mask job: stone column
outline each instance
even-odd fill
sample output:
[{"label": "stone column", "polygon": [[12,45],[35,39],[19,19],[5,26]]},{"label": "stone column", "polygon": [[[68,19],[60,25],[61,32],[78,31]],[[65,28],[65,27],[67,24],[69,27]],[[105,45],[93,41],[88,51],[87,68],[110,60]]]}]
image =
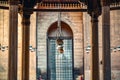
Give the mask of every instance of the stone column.
[{"label": "stone column", "polygon": [[102,54],[103,52],[102,56],[103,60],[103,80],[111,80],[111,61],[110,46],[110,8],[108,2],[104,2],[107,0],[101,0],[103,1],[102,4],[102,36],[103,48],[102,52],[103,50]]},{"label": "stone column", "polygon": [[101,7],[100,0],[93,0],[91,3],[91,0],[87,0],[87,4],[88,8],[87,6],[88,9],[88,13],[91,17],[91,51],[90,56],[91,54],[90,59],[91,57],[90,62],[90,68],[91,72],[90,70],[91,74],[90,72],[91,77],[90,75],[90,80],[99,80],[100,79],[99,76],[100,76],[99,73],[99,47],[98,43],[99,45],[98,38],[98,18],[101,14]]},{"label": "stone column", "polygon": [[91,76],[90,80],[99,80],[99,52],[98,47],[99,49],[98,42],[98,18],[100,14],[99,10],[95,10],[97,11],[92,11],[90,12],[91,20],[91,54],[90,52],[91,56],[90,62],[90,66],[91,74],[90,72]]},{"label": "stone column", "polygon": [[22,80],[29,80],[29,49],[30,35],[30,17],[31,13],[28,12],[30,11],[26,12],[28,11],[24,12],[24,10],[22,14],[21,12],[22,20]]},{"label": "stone column", "polygon": [[9,60],[7,61],[9,61],[8,64],[8,80],[17,80],[17,54],[18,44],[17,46],[18,42],[18,1],[16,0],[10,0],[9,3],[10,1],[9,12],[9,55],[8,53],[9,57],[8,55]]}]

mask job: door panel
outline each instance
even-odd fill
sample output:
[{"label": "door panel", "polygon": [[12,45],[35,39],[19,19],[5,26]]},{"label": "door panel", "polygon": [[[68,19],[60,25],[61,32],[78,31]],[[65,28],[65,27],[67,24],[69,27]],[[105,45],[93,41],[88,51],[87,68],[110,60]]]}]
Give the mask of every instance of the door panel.
[{"label": "door panel", "polygon": [[73,55],[72,51],[73,53],[72,48],[72,39],[67,39],[63,40],[64,44],[63,45],[64,49],[63,47],[64,51],[64,53],[62,54],[58,53],[56,48],[57,46],[55,42],[56,42],[55,39],[49,39],[49,43],[48,48],[49,49],[48,52],[48,78],[51,80],[73,80]]}]

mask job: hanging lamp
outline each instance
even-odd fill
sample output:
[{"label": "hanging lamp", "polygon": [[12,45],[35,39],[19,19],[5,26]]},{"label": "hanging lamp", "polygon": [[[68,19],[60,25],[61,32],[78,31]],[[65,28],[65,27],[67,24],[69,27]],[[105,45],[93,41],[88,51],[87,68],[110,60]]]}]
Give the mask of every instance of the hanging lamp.
[{"label": "hanging lamp", "polygon": [[[57,31],[57,40],[56,38],[57,49],[58,53],[63,53],[64,52],[63,47],[63,43],[64,43],[62,38],[62,34],[61,21],[61,12],[58,12],[58,18]],[[58,8],[60,9],[60,4],[58,4]]]}]

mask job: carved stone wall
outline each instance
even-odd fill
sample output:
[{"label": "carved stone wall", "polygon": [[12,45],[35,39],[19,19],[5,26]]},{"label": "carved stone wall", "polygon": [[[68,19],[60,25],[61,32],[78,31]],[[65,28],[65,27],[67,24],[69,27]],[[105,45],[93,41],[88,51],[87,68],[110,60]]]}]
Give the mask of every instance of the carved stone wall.
[{"label": "carved stone wall", "polygon": [[[41,12],[36,16],[38,16],[37,21],[38,19],[37,24],[37,50],[38,60],[39,68],[41,68],[41,72],[44,73],[48,72],[47,71],[47,46],[46,48],[47,44],[47,31],[50,26],[55,22],[58,20],[58,13],[56,12]],[[82,17],[82,13],[78,12],[80,13],[70,12],[62,12],[61,17],[62,15],[61,19],[63,22],[69,25],[73,32],[73,37],[74,45],[73,43],[74,55],[74,66],[75,68],[80,70],[80,72],[83,72],[83,54],[82,39],[82,25],[83,27],[82,20],[83,22]]]},{"label": "carved stone wall", "polygon": [[[46,71],[47,66],[46,68],[47,62],[46,64],[47,47],[46,49],[47,43],[46,44],[47,35],[47,31],[51,24],[57,21],[57,12],[42,12],[38,13],[37,17],[36,17],[36,13],[32,14],[31,18],[30,35],[30,46],[33,46],[31,47],[36,48],[36,26],[37,26],[37,46],[37,54],[39,54],[39,59],[40,57],[39,63],[43,69],[42,70],[43,72]],[[69,25],[72,30],[74,34],[74,47],[73,45],[74,51],[74,66],[77,68],[79,68],[83,66],[83,52],[82,41],[83,43],[82,34],[82,26],[84,26],[84,29],[87,31],[85,32],[84,30],[85,35],[84,38],[85,36],[84,42],[85,40],[85,48],[90,42],[90,31],[88,26],[90,26],[90,18],[87,13],[84,13],[84,15],[81,13],[75,12],[77,13],[71,12],[63,12],[62,15],[62,21]],[[111,49],[120,45],[120,27],[119,29],[120,23],[120,11],[111,11]],[[3,10],[0,10],[0,43],[6,45],[4,46],[8,46],[8,39],[9,19],[9,11],[4,10],[4,17],[3,14]],[[118,74],[119,75],[120,74],[119,69],[120,71],[120,63],[119,65],[120,59],[120,51],[115,51],[115,49],[112,49],[111,54],[112,78],[119,78]],[[5,50],[3,53],[0,49],[0,80],[7,80],[8,66],[8,50]],[[19,36],[18,37],[18,80],[21,80],[21,56],[22,52],[21,51],[22,47],[21,43],[22,39],[21,37],[22,35],[21,18],[19,14],[18,32]],[[30,80],[36,80],[36,52],[31,52],[30,50]],[[102,54],[101,50],[102,51],[102,30],[101,17],[99,17],[99,36],[100,56],[100,60],[102,59],[101,54]],[[90,54],[85,52],[85,64],[87,64],[85,68],[87,70],[89,70],[89,58]],[[3,36],[3,16],[4,18],[4,39]],[[100,68],[102,65],[103,64],[100,64]],[[36,20],[37,18],[37,24],[36,24]],[[83,20],[82,21],[82,16],[83,16]],[[82,24],[83,22],[84,20],[84,24]],[[88,44],[87,43],[88,40]]]}]

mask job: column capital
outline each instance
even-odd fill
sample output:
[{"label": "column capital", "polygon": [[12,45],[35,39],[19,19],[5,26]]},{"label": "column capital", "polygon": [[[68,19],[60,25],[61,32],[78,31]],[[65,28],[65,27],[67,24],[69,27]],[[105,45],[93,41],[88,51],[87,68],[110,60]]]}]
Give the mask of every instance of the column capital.
[{"label": "column capital", "polygon": [[21,16],[30,15],[33,13],[33,10],[30,9],[26,7],[24,7],[21,5],[19,5],[19,12]]},{"label": "column capital", "polygon": [[98,18],[101,14],[101,10],[97,9],[93,11],[89,11],[88,13],[91,17],[91,22],[98,22]]},{"label": "column capital", "polygon": [[104,6],[109,6],[110,4],[110,0],[101,0],[101,5]]},{"label": "column capital", "polygon": [[19,8],[19,14],[20,14],[22,18],[22,23],[21,21],[22,25],[27,25],[25,26],[30,25],[30,17],[33,12],[33,11],[28,8],[22,8],[24,7],[20,5]]},{"label": "column capital", "polygon": [[94,1],[88,0],[87,5],[88,14],[93,18],[96,18],[101,15],[102,10],[101,5],[101,1],[99,0],[92,0]]},{"label": "column capital", "polygon": [[18,5],[19,1],[17,0],[9,0],[9,4],[12,5]]}]

